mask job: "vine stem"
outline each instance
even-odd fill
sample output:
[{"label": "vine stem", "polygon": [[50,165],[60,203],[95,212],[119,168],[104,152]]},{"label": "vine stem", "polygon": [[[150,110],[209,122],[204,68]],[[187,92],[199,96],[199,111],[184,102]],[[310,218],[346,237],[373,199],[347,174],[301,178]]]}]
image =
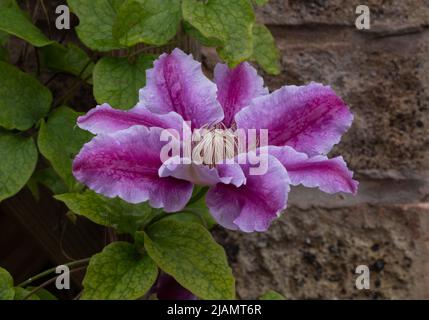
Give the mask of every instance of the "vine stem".
[{"label": "vine stem", "polygon": [[48,28],[48,34],[50,38],[52,34],[51,22],[47,9],[45,5],[44,0],[39,0],[43,11],[45,16],[47,20]]},{"label": "vine stem", "polygon": [[[57,278],[58,277],[54,277],[50,279],[49,279],[39,286],[35,288],[24,297],[23,300],[28,300],[31,296],[39,291],[48,285],[54,282]],[[69,274],[75,272],[83,270],[87,268],[87,266],[83,266],[72,270],[68,272]]]},{"label": "vine stem", "polygon": [[[57,267],[52,267],[54,268],[49,269],[30,278],[19,284],[18,287],[24,287],[35,281],[44,277],[54,272],[55,272]],[[65,266],[72,267],[86,263],[90,262],[90,258],[86,258],[84,259],[78,260],[68,263],[64,264]]]},{"label": "vine stem", "polygon": [[91,78],[92,74],[87,76],[83,79],[81,78],[86,70],[92,62],[92,59],[94,55],[92,55],[84,66],[80,71],[76,78],[74,83],[73,83],[68,91],[59,98],[56,99],[53,104],[54,108],[59,106],[63,103],[65,103],[68,98],[74,93],[75,89],[79,87],[80,84],[81,86],[82,81],[85,82]]}]

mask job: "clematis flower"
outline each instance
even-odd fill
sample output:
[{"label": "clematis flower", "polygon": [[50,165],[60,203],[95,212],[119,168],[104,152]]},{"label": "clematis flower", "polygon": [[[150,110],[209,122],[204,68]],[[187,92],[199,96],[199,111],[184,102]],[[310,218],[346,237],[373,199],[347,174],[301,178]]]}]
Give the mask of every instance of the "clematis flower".
[{"label": "clematis flower", "polygon": [[[140,90],[138,104],[129,111],[116,110],[104,103],[78,119],[78,126],[95,134],[95,138],[84,146],[73,162],[73,173],[78,180],[97,192],[109,197],[119,197],[131,203],[148,201],[151,206],[173,212],[183,209],[191,197],[194,185],[210,186],[205,200],[211,214],[219,224],[227,228],[246,232],[266,231],[270,224],[286,207],[290,186],[303,185],[307,187],[316,187],[327,193],[345,192],[356,194],[358,185],[342,157],[328,158],[327,154],[351,125],[353,116],[345,104],[330,87],[315,83],[302,86],[285,86],[271,93],[264,86],[263,80],[252,66],[245,62],[232,69],[223,64],[218,64],[214,71],[214,83],[203,74],[200,63],[176,48],[171,54],[163,54],[155,61],[153,69],[147,70],[147,85]],[[205,128],[207,133],[199,142],[191,144],[191,155],[200,155],[202,150],[212,150],[213,162],[181,156],[181,161],[161,161],[160,152],[167,142],[160,140],[164,129],[182,131],[188,122],[191,129]],[[235,147],[236,131],[253,129],[268,131],[268,146],[258,145],[242,154]],[[248,158],[262,152],[267,154],[267,171],[263,174],[253,175],[251,161],[239,161],[223,162],[218,160],[235,160],[241,157]],[[232,138],[232,144],[218,144]]]}]

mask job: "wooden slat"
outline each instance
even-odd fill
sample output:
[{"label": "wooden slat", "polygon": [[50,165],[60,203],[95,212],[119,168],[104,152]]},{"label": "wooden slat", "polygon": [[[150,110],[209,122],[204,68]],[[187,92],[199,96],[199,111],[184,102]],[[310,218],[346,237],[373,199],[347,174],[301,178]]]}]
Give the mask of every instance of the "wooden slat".
[{"label": "wooden slat", "polygon": [[101,227],[83,218],[78,219],[74,226],[66,216],[67,208],[60,202],[55,200],[47,190],[41,192],[41,198],[37,203],[29,191],[25,188],[15,196],[0,203],[0,209],[10,215],[14,216],[34,239],[34,241],[38,242],[52,262],[56,264],[61,264],[70,261],[69,257],[76,259],[88,257],[102,249],[105,243],[104,228]]}]

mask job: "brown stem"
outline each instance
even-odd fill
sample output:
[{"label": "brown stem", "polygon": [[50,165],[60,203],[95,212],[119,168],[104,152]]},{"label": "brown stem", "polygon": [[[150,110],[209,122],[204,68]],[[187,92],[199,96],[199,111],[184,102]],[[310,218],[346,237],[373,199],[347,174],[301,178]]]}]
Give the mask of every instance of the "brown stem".
[{"label": "brown stem", "polygon": [[44,1],[45,0],[39,0],[43,11],[45,16],[47,20],[48,28],[48,34],[50,38],[52,34],[51,24],[51,21],[46,7]]}]

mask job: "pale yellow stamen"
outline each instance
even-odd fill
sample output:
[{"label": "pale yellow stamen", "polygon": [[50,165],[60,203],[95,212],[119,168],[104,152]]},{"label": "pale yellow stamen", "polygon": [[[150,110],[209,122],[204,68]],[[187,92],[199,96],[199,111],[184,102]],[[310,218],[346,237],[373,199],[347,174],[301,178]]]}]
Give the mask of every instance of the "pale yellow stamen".
[{"label": "pale yellow stamen", "polygon": [[194,147],[192,151],[192,157],[193,161],[211,166],[217,164],[224,163],[224,160],[233,158],[236,154],[237,137],[232,130],[228,129],[210,128],[201,133],[201,139]]}]

